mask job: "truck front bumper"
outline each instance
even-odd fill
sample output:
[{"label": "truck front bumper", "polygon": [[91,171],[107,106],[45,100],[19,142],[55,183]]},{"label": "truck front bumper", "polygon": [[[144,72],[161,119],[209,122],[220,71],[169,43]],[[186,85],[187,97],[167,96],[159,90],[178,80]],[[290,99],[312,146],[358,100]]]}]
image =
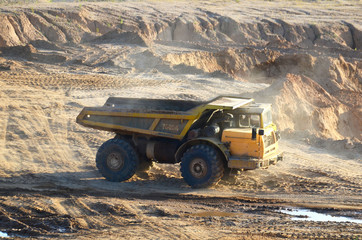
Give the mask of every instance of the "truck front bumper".
[{"label": "truck front bumper", "polygon": [[281,152],[268,157],[263,159],[252,158],[238,157],[233,157],[229,158],[228,165],[229,168],[234,168],[239,169],[250,170],[260,168],[267,168],[270,164],[275,164],[279,161],[283,160],[284,157],[282,152]]}]

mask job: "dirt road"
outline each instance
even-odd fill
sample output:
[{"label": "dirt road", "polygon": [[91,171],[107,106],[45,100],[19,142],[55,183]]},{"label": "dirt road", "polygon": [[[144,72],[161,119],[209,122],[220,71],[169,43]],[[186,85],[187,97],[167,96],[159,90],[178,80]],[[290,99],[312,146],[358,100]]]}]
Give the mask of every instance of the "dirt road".
[{"label": "dirt road", "polygon": [[[357,148],[346,151],[342,145],[343,152],[339,153],[309,145],[301,140],[284,139],[281,144],[286,160],[265,170],[248,171],[241,174],[235,183],[223,182],[211,189],[193,190],[181,178],[178,165],[156,165],[147,175],[135,176],[126,183],[112,183],[105,181],[95,169],[94,158],[98,146],[113,135],[98,131],[85,129],[74,122],[74,118],[81,108],[84,101],[101,102],[117,85],[126,91],[136,85],[146,91],[163,85],[144,81],[109,78],[93,80],[89,76],[37,75],[32,80],[22,74],[10,77],[2,73],[2,99],[7,99],[6,114],[2,119],[2,129],[6,130],[3,136],[3,169],[0,181],[0,194],[1,230],[12,236],[49,236],[65,238],[126,238],[197,239],[202,236],[209,239],[222,238],[268,239],[281,238],[311,238],[346,239],[361,236],[360,223],[338,222],[320,222],[293,220],[291,216],[280,211],[293,208],[305,208],[335,216],[346,216],[356,220],[362,218],[361,193],[361,156]],[[87,94],[76,99],[70,93],[66,83],[71,81],[74,89],[80,88]],[[113,89],[101,86],[97,82],[109,81]]]}]

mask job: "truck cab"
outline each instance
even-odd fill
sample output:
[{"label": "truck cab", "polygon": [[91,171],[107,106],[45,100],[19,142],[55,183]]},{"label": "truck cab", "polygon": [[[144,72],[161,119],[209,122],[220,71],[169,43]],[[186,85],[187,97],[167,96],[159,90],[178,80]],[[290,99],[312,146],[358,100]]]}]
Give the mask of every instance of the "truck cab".
[{"label": "truck cab", "polygon": [[228,163],[228,168],[235,168],[247,170],[263,167],[266,167],[270,164],[280,160],[282,156],[278,150],[278,142],[280,135],[276,128],[276,126],[272,120],[271,104],[254,103],[249,105],[238,108],[229,113],[233,116],[232,126],[223,130],[221,140],[224,143],[229,145],[230,156]]}]

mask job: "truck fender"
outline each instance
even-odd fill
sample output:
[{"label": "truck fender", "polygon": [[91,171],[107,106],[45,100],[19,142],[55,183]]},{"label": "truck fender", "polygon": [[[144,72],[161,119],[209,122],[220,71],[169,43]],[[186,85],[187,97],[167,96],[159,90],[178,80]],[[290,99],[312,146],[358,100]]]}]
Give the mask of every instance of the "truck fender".
[{"label": "truck fender", "polygon": [[226,165],[230,155],[228,148],[222,142],[212,138],[199,138],[197,139],[193,139],[186,142],[180,146],[176,152],[175,157],[176,162],[180,162],[182,156],[187,149],[195,145],[201,144],[205,144],[213,146],[220,154],[223,158]]}]

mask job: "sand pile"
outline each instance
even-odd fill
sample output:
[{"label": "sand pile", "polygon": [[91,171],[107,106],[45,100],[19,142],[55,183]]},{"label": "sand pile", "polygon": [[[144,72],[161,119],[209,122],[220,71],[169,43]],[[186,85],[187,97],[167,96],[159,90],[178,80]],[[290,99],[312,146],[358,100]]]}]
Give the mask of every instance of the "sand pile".
[{"label": "sand pile", "polygon": [[264,94],[275,92],[279,92],[274,99],[274,116],[281,130],[294,131],[305,136],[312,135],[325,138],[340,139],[347,137],[362,140],[362,134],[361,122],[362,112],[362,104],[354,108],[340,102],[337,98],[326,91],[322,86],[312,79],[303,75],[288,74],[285,78],[273,84]]},{"label": "sand pile", "polygon": [[172,65],[184,64],[188,66],[191,66],[206,72],[213,72],[220,71],[240,80],[245,80],[245,77],[250,76],[250,69],[254,68],[257,65],[267,62],[274,61],[280,54],[279,52],[267,49],[262,49],[262,50],[251,48],[237,49],[231,48],[227,48],[216,52],[198,51],[194,51],[186,53],[176,54],[172,53],[165,56],[164,59]]},{"label": "sand pile", "polygon": [[352,63],[346,62],[342,56],[338,58],[324,57],[319,58],[304,54],[302,55],[284,55],[278,58],[274,61],[260,64],[252,70],[253,74],[267,74],[266,76],[273,81],[272,85],[264,91],[254,94],[257,99],[267,99],[274,102],[275,117],[279,126],[282,130],[295,131],[303,135],[313,135],[324,138],[340,139],[351,138],[359,142],[362,138],[361,134],[362,130],[361,125],[362,114],[361,71],[358,66],[358,63]]}]

